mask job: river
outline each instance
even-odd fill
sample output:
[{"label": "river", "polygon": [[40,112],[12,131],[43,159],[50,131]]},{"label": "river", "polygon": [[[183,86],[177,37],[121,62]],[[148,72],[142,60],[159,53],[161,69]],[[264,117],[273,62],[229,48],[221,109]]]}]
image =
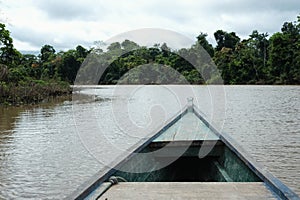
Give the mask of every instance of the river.
[{"label": "river", "polygon": [[[259,162],[266,166],[268,170],[300,195],[300,86],[215,86],[211,88],[204,86],[144,86],[139,88],[132,86],[121,86],[117,87],[109,86],[99,86],[80,90],[79,94],[74,95],[73,100],[64,100],[45,103],[33,106],[7,107],[0,107],[0,199],[60,199],[66,197],[82,184],[90,178],[110,160],[129,147],[145,135],[136,135],[133,127],[139,127],[138,131],[143,130],[150,130],[149,127],[163,121],[177,112],[181,107],[187,97],[194,96],[194,102],[215,124],[220,129],[228,133],[236,140]],[[152,117],[153,112],[158,117]]]}]

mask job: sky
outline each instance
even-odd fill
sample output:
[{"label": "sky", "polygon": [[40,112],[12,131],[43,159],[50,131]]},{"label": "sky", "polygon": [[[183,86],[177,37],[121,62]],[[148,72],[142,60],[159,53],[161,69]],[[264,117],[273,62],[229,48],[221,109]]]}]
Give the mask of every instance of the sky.
[{"label": "sky", "polygon": [[262,32],[272,34],[280,31],[283,23],[287,21],[296,21],[298,15],[300,15],[300,0],[178,0],[81,0],[0,0],[0,22],[5,23],[14,41],[14,46],[20,51],[39,51],[43,45],[48,44],[52,45],[57,51],[61,50],[74,49],[77,45],[81,45],[87,48],[91,47],[95,41],[105,41],[121,33],[143,28],[161,28],[174,31],[194,40],[201,32],[209,34],[207,38],[211,44],[215,44],[213,33],[219,29],[231,32],[236,32],[239,37],[243,39],[248,37],[254,29]]}]

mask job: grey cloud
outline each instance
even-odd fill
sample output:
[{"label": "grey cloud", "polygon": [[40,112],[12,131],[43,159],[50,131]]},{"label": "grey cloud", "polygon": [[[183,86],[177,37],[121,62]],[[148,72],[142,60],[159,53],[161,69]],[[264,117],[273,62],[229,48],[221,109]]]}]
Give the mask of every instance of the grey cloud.
[{"label": "grey cloud", "polygon": [[11,34],[13,38],[23,42],[27,42],[28,43],[34,47],[40,47],[47,42],[49,42],[49,38],[51,38],[51,36],[46,34],[40,33],[39,33],[33,29],[24,27],[19,27],[11,26],[13,27],[9,27]]},{"label": "grey cloud", "polygon": [[207,16],[208,19],[215,16],[219,15],[223,13],[234,14],[242,14],[277,11],[280,12],[287,12],[300,13],[300,0],[228,0],[220,1],[216,0],[206,1],[172,1],[168,0],[162,1],[153,0],[148,3],[142,7],[143,11],[144,11],[148,14],[154,14],[158,16],[168,17],[171,19],[188,21],[192,16]]},{"label": "grey cloud", "polygon": [[[56,36],[57,38],[57,33],[48,33],[40,31],[40,32],[36,29],[35,28],[19,27],[9,27],[13,38],[20,41],[29,43],[30,45],[38,50],[40,50],[43,45],[48,44],[53,46],[56,50],[57,51],[69,49],[71,48],[75,48],[79,44],[88,48],[91,44],[83,40],[79,40],[75,38],[70,38],[66,39],[62,42],[59,43],[55,41]],[[22,49],[17,49],[20,50],[24,50]]]},{"label": "grey cloud", "polygon": [[105,16],[106,15],[108,11],[106,9],[103,5],[96,1],[88,0],[84,1],[64,0],[63,1],[59,0],[50,0],[48,1],[38,1],[35,5],[36,7],[46,13],[51,19],[72,20],[76,19],[87,20],[98,20],[100,16],[101,17]]},{"label": "grey cloud", "polygon": [[168,19],[172,21],[176,21],[178,23],[184,23],[189,21],[190,19],[189,11],[182,8],[180,4],[176,4],[176,2],[169,2],[167,1],[163,3],[159,3],[159,6],[155,5],[156,4],[148,5],[148,6],[143,8],[143,12],[148,15],[151,16],[155,16],[164,18]]},{"label": "grey cloud", "polygon": [[281,31],[281,28],[284,22],[288,21],[292,21],[296,19],[297,14],[292,12],[286,12],[284,15],[282,12],[278,11],[272,11],[268,12],[266,11],[264,12],[256,13],[245,15],[247,14],[239,14],[231,15],[232,17],[236,19],[237,20],[232,21],[227,24],[229,28],[231,29],[227,31],[234,31],[243,36],[244,37],[250,35],[253,30],[257,30],[261,32],[267,32],[270,34]]},{"label": "grey cloud", "polygon": [[[216,27],[216,30],[199,30],[199,32],[211,32],[226,27],[230,31],[234,31],[244,36],[248,35],[254,30],[258,30],[262,32],[266,32],[273,33],[281,30],[279,29],[285,21],[295,20],[297,15],[299,14],[300,2],[299,0],[239,0],[213,1],[186,1],[185,3],[181,1],[172,1],[168,0],[164,1],[159,1],[153,0],[141,7],[145,15],[157,18],[165,18],[174,22],[180,26],[189,29],[192,27],[197,26],[200,28],[208,28],[204,25],[211,23],[210,27]],[[230,16],[231,20],[224,20],[223,16]]]},{"label": "grey cloud", "polygon": [[[280,0],[276,1],[272,0],[253,0],[249,1],[233,0],[228,0],[226,1],[216,1],[205,4],[199,3],[193,7],[193,14],[195,18],[199,17],[196,13],[197,10],[202,10],[203,15],[207,16],[207,22],[212,21],[217,29],[215,30],[209,30],[211,31],[215,31],[218,29],[222,29],[226,31],[231,31],[235,32],[242,38],[246,38],[251,34],[253,30],[257,30],[261,32],[268,32],[270,35],[281,30],[282,24],[287,21],[294,21],[300,13],[300,0]],[[206,32],[208,30],[198,30]]]},{"label": "grey cloud", "polygon": [[299,12],[300,6],[300,1],[298,0],[250,0],[252,1],[246,0],[231,0],[229,1],[222,1],[216,2],[210,5],[208,5],[208,9],[212,12],[215,11],[215,12],[236,13],[258,13],[264,11],[262,12],[278,11],[282,12],[284,11]]}]

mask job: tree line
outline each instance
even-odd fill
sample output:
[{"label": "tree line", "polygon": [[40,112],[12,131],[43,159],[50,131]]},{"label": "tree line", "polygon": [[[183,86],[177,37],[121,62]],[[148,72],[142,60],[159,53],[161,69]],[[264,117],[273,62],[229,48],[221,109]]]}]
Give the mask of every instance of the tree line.
[{"label": "tree line", "polygon": [[[209,44],[206,33],[200,33],[195,42],[190,48],[170,49],[166,43],[160,44],[155,44],[151,47],[140,46],[133,41],[126,40],[121,43],[117,42],[110,44],[105,51],[95,48],[87,49],[79,45],[74,49],[56,52],[53,46],[47,44],[42,47],[38,55],[22,54],[14,47],[12,38],[5,25],[0,23],[0,101],[38,101],[49,95],[57,95],[70,92],[69,84],[74,84],[78,71],[87,57],[100,57],[101,62],[96,69],[90,63],[83,67],[84,73],[79,73],[90,75],[101,72],[101,76],[98,80],[90,82],[90,84],[117,84],[122,76],[123,83],[131,84],[146,83],[167,84],[171,80],[175,83],[182,83],[179,76],[192,84],[203,84],[218,83],[221,78],[225,84],[300,84],[300,15],[296,21],[283,23],[281,31],[270,36],[266,33],[261,33],[255,30],[247,38],[242,40],[235,32],[229,32],[222,30],[217,30],[214,34],[216,46]],[[194,58],[203,47],[217,67],[217,71],[212,71],[210,61],[204,62],[202,57],[194,63],[188,58]],[[153,64],[151,75],[141,70],[132,70],[139,66]],[[172,70],[166,70],[166,66],[172,68],[177,74],[170,74]],[[105,70],[104,65],[109,65]],[[142,82],[139,77],[144,78]]]},{"label": "tree line", "polygon": [[[251,33],[248,38],[242,40],[235,32],[227,32],[222,30],[218,30],[213,34],[216,41],[216,47],[208,42],[206,33],[200,33],[195,43],[190,48],[186,48],[171,50],[166,43],[160,44],[156,44],[152,47],[142,47],[132,41],[126,40],[121,43],[117,42],[110,44],[107,52],[91,52],[90,55],[97,57],[100,61],[97,65],[103,68],[109,64],[109,66],[104,72],[100,70],[101,77],[99,82],[93,82],[93,84],[111,84],[121,83],[129,84],[152,83],[144,79],[148,79],[158,84],[179,83],[187,83],[177,78],[174,82],[174,74],[170,75],[170,71],[156,65],[157,64],[171,67],[181,74],[188,83],[195,84],[212,84],[216,83],[233,84],[300,84],[300,16],[298,16],[297,21],[291,22],[285,22],[282,26],[281,31],[269,36],[269,33],[259,33],[256,29]],[[132,70],[135,66],[146,65],[152,64],[152,71],[146,70],[143,74],[143,69],[137,70]],[[217,71],[211,67],[212,63],[207,58],[203,58],[202,47],[204,48],[217,67]],[[95,67],[84,66],[82,70],[91,71],[86,73],[89,77],[95,75]]]}]

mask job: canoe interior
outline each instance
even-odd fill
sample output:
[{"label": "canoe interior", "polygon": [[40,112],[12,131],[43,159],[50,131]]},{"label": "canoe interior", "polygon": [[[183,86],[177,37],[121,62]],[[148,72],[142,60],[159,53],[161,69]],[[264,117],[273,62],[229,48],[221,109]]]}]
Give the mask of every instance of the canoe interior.
[{"label": "canoe interior", "polygon": [[[199,150],[203,143],[202,141],[198,141],[191,144],[179,159],[174,158],[174,151],[180,148],[185,148],[184,143],[179,142],[169,147],[164,146],[167,144],[157,143],[153,142],[142,151],[145,153],[156,151],[161,148],[165,148],[163,152],[153,155],[146,154],[142,156],[139,154],[133,157],[129,160],[119,169],[113,175],[122,177],[129,182],[259,182],[262,180],[254,173],[228,148],[219,140],[212,148],[208,155],[203,158],[198,158]],[[174,159],[176,161],[161,169],[156,168],[163,165]],[[209,145],[209,143],[204,145]]]},{"label": "canoe interior", "polygon": [[[238,158],[236,154],[231,151],[209,127],[191,110],[184,113],[181,118],[169,127],[136,155],[127,160],[113,175],[121,177],[125,179],[129,182],[258,182],[262,180]],[[199,150],[207,148],[207,155],[203,157],[199,157]]]}]

